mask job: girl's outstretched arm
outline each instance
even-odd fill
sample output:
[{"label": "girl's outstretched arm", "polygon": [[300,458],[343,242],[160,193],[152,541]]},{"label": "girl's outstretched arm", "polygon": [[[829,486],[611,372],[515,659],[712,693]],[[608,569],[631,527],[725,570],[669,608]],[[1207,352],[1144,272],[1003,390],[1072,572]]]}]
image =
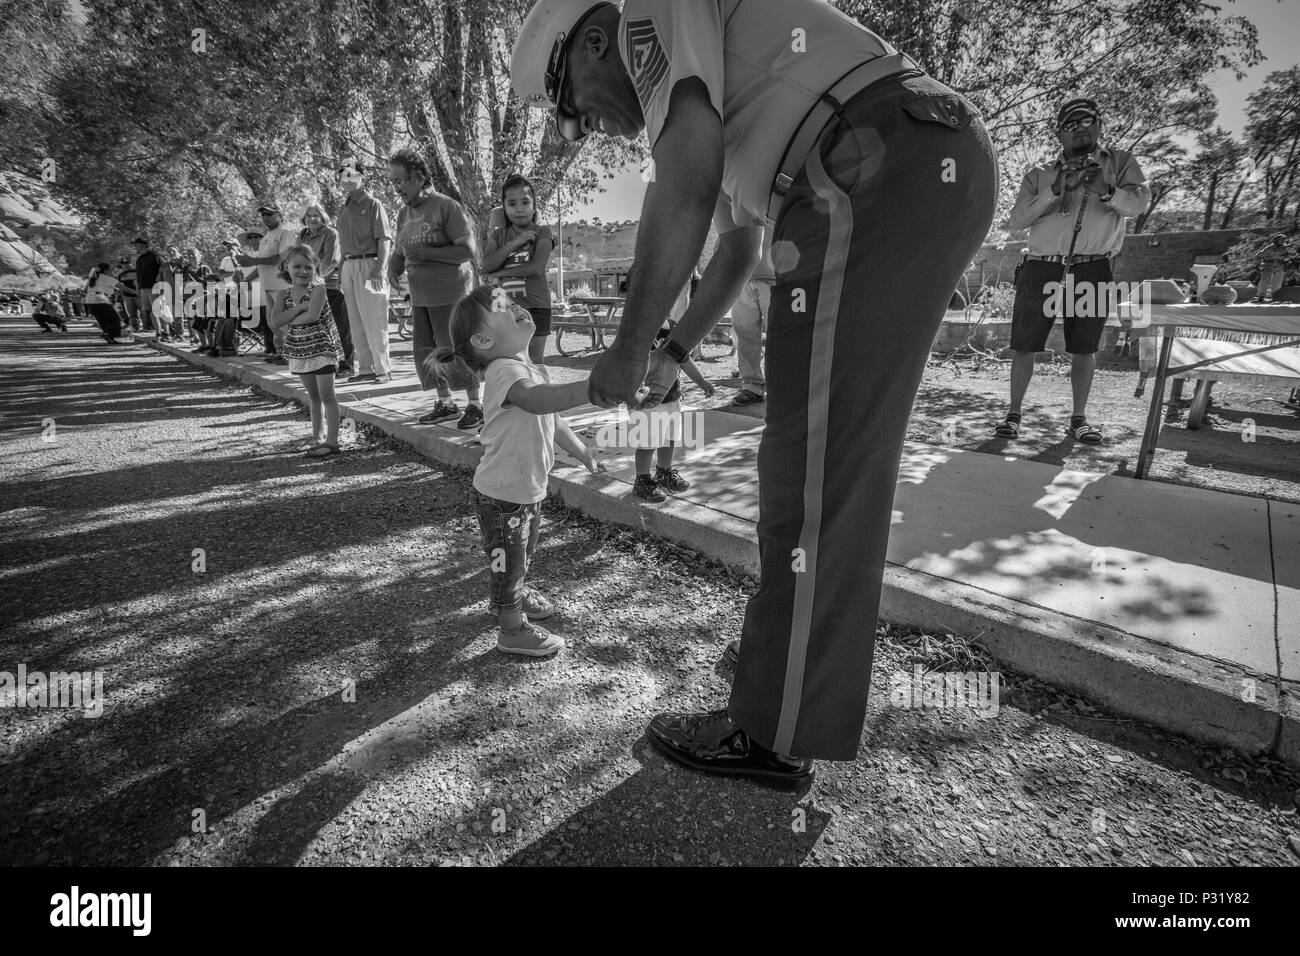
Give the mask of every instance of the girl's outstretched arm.
[{"label": "girl's outstretched arm", "polygon": [[588,403],[588,384],[586,378],[574,382],[562,384],[539,384],[524,380],[516,381],[509,389],[503,407],[513,405],[527,412],[538,415],[564,411]]}]

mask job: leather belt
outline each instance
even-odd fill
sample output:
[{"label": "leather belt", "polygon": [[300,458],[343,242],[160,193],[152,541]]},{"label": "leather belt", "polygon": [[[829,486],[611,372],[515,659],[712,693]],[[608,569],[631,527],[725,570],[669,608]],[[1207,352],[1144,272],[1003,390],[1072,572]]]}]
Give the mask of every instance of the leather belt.
[{"label": "leather belt", "polygon": [[376,252],[369,254],[359,254],[343,256],[346,261],[365,259],[379,258]]},{"label": "leather belt", "polygon": [[[1093,261],[1110,258],[1109,254],[1085,254],[1087,255],[1076,254],[1072,260],[1074,264]],[[1042,261],[1058,263],[1064,263],[1066,256],[1062,255],[1036,255],[1030,254],[1025,257],[1030,260]]]},{"label": "leather belt", "polygon": [[791,139],[782,158],[772,187],[767,210],[766,225],[772,227],[788,191],[811,151],[832,118],[842,113],[845,103],[867,89],[890,78],[902,75],[923,75],[923,71],[911,58],[888,47],[891,52],[858,65],[847,73],[822,95],[807,113]]}]

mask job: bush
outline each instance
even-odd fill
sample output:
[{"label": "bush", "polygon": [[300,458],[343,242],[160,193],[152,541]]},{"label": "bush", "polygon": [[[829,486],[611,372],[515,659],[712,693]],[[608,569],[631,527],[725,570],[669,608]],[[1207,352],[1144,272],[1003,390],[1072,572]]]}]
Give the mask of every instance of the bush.
[{"label": "bush", "polygon": [[1009,319],[1012,314],[1015,296],[1014,286],[1008,282],[1000,282],[995,285],[983,286],[976,295],[971,305],[972,311],[980,313],[981,319]]}]

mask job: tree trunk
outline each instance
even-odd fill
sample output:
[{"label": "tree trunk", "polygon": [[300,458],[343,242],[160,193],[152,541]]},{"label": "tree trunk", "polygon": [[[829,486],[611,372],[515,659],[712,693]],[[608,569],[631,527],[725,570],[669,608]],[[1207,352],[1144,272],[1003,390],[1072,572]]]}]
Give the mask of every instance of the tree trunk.
[{"label": "tree trunk", "polygon": [[1203,221],[1202,230],[1210,230],[1212,223],[1213,212],[1219,177],[1219,173],[1216,171],[1211,174]]},{"label": "tree trunk", "polygon": [[1226,208],[1220,224],[1220,229],[1228,229],[1234,213],[1237,203],[1246,183],[1243,178],[1238,183],[1233,195]]}]

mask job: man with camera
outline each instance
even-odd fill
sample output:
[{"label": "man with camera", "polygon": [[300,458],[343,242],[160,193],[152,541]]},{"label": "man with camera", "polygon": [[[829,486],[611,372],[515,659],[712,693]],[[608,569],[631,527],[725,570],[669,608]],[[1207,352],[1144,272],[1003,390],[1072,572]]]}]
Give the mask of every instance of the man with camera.
[{"label": "man with camera", "polygon": [[1077,441],[1098,445],[1103,434],[1086,420],[1086,408],[1095,370],[1095,357],[1108,315],[1107,296],[1097,294],[1101,284],[1112,282],[1111,260],[1122,248],[1126,218],[1141,215],[1150,203],[1150,190],[1135,158],[1127,151],[1101,146],[1102,118],[1096,101],[1078,97],[1065,103],[1057,112],[1055,133],[1063,151],[1050,163],[1034,167],[1026,173],[1008,224],[1009,230],[1030,229],[1028,251],[1016,274],[1012,327],[1011,407],[1004,421],[996,427],[995,435],[1013,440],[1020,434],[1022,403],[1032,377],[1036,353],[1043,351],[1058,312],[1063,316],[1066,350],[1071,354],[1073,409],[1068,434]]}]

